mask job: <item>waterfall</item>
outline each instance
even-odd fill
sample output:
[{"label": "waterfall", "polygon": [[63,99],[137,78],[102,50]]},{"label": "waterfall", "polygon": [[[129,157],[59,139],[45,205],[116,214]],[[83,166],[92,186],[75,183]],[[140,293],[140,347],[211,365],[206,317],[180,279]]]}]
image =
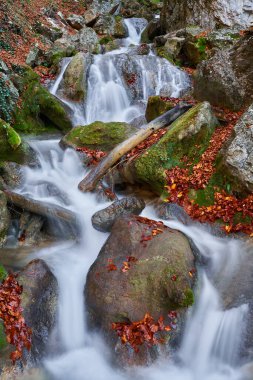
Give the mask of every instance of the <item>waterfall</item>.
[{"label": "waterfall", "polygon": [[[147,368],[134,369],[129,372],[122,372],[111,367],[108,351],[100,337],[89,332],[85,322],[85,307],[83,297],[84,286],[89,268],[95,260],[108,235],[94,230],[91,224],[91,216],[98,210],[104,207],[104,204],[98,203],[94,194],[80,192],[77,185],[85,174],[80,158],[74,150],[61,150],[57,140],[35,141],[29,142],[37,154],[39,165],[31,168],[25,168],[23,182],[19,192],[38,200],[45,200],[50,203],[63,206],[76,214],[80,225],[81,237],[78,242],[61,242],[49,248],[38,251],[34,257],[43,259],[47,262],[57,279],[59,287],[59,301],[56,331],[58,351],[51,354],[44,360],[44,365],[53,380],[163,380],[241,380],[239,355],[241,340],[244,330],[248,306],[244,304],[224,311],[221,294],[223,290],[230,287],[230,279],[240,269],[245,249],[243,242],[216,237],[211,235],[204,226],[194,225],[186,226],[177,221],[165,221],[167,226],[181,231],[193,241],[202,256],[208,259],[208,268],[199,268],[199,283],[196,292],[197,301],[189,313],[181,347],[175,359],[162,360]],[[140,106],[133,103],[133,98],[144,102],[150,94],[157,94],[169,88],[174,97],[189,85],[187,76],[168,62],[153,56],[130,56],[123,51],[112,54],[98,55],[90,69],[85,117],[87,123],[98,119],[106,121],[116,120],[128,121],[142,113]],[[127,89],[123,79],[120,62],[138,68],[139,78],[138,93],[134,95]],[[133,33],[131,20],[126,20],[129,31],[129,38],[137,43],[141,31]],[[51,90],[55,95],[67,64],[65,60],[60,75]],[[141,215],[155,219],[154,210],[148,206]],[[218,287],[214,279],[220,274],[223,278]],[[49,184],[60,191],[51,195]],[[149,66],[155,66],[153,73]]]},{"label": "waterfall", "polygon": [[[86,125],[96,121],[110,122],[113,121],[130,122],[144,114],[145,106],[149,96],[156,95],[160,95],[170,97],[178,97],[188,90],[190,86],[188,74],[178,68],[163,58],[158,57],[151,53],[148,55],[138,55],[130,45],[139,45],[142,32],[147,23],[144,19],[133,18],[125,20],[128,31],[129,37],[123,40],[121,48],[117,50],[104,54],[94,55],[94,60],[89,70],[87,88],[87,97],[85,103],[78,103],[62,98],[59,98],[69,106],[74,113],[73,121],[74,125]],[[57,92],[65,71],[69,62],[69,57],[63,63],[59,76],[52,87],[51,92],[57,96],[60,97]]]},{"label": "waterfall", "polygon": [[128,38],[125,39],[125,46],[135,45],[139,45],[139,44],[141,41],[141,35],[147,24],[147,21],[144,19],[134,18],[130,18],[132,19],[125,19],[124,22],[128,30]]}]

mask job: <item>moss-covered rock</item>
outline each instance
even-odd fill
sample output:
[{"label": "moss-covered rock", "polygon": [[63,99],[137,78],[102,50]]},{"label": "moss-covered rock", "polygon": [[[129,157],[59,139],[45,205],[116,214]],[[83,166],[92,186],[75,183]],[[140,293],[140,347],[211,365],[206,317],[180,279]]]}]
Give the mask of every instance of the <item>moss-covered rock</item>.
[{"label": "moss-covered rock", "polygon": [[[114,349],[117,342],[117,335],[110,327],[113,322],[132,322],[141,320],[148,311],[156,321],[161,315],[166,319],[169,311],[176,310],[178,314],[178,321],[182,321],[185,309],[193,304],[194,298],[192,289],[193,279],[189,276],[189,272],[194,266],[194,258],[187,238],[180,232],[161,227],[162,233],[142,243],[143,236],[152,236],[152,228],[133,217],[125,217],[117,220],[112,229],[111,235],[101,250],[97,259],[90,269],[87,278],[85,293],[89,320],[91,327],[100,329],[112,345],[114,354],[118,355],[117,360],[122,361],[122,351]],[[122,273],[121,269],[128,255],[137,258],[136,262],[130,264],[130,268],[126,273]],[[174,345],[180,330],[179,326],[175,334],[167,333],[166,338],[170,340],[170,347]],[[113,262],[118,270],[107,271],[108,262]],[[138,364],[138,358],[132,358],[131,364]]]},{"label": "moss-covered rock", "polygon": [[165,182],[164,170],[172,168],[176,166],[184,167],[184,161],[181,160],[186,156],[192,166],[198,162],[201,156],[207,148],[211,137],[218,122],[214,116],[209,103],[205,102],[194,107],[174,122],[168,129],[167,133],[156,144],[151,147],[130,164],[128,168],[135,181],[148,184],[156,193],[161,194],[164,188]]},{"label": "moss-covered rock", "polygon": [[65,147],[71,147],[75,148],[82,147],[86,147],[92,149],[97,149],[105,151],[109,151],[115,147],[118,144],[126,139],[132,134],[136,131],[136,128],[126,123],[119,122],[115,122],[105,123],[97,121],[89,125],[77,127],[73,129],[65,136],[61,140],[60,144]]},{"label": "moss-covered rock", "polygon": [[22,102],[20,108],[17,107],[14,116],[14,128],[24,133],[38,134],[45,132],[55,131],[59,129],[65,132],[72,128],[72,123],[62,103],[40,84],[38,76],[31,70],[25,70],[22,76],[18,79],[21,95]]},{"label": "moss-covered rock", "polygon": [[161,96],[150,96],[148,100],[145,116],[148,123],[174,107],[174,105],[170,102],[165,99],[160,97]]},{"label": "moss-covered rock", "polygon": [[29,148],[27,144],[22,141],[19,135],[9,124],[4,121],[0,119],[0,147],[1,145],[0,154],[0,161],[11,161],[19,163],[24,163],[29,155]]}]

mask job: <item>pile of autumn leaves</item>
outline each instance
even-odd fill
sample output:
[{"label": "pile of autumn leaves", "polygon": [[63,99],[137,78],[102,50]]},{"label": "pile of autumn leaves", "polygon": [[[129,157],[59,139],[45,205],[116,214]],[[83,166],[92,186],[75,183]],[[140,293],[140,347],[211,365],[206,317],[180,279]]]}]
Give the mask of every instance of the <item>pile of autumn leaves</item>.
[{"label": "pile of autumn leaves", "polygon": [[224,228],[227,233],[240,231],[253,236],[253,225],[245,223],[234,223],[235,217],[239,212],[242,220],[248,218],[253,221],[253,195],[249,195],[247,198],[239,199],[234,196],[229,194],[224,191],[218,191],[214,193],[214,203],[209,206],[200,206],[189,198],[189,189],[199,190],[203,189],[207,186],[210,179],[215,172],[215,161],[220,150],[231,134],[235,125],[242,113],[227,113],[226,117],[227,125],[216,129],[209,146],[202,156],[199,162],[192,169],[175,167],[166,171],[167,184],[166,188],[169,194],[166,201],[176,203],[183,207],[188,214],[193,218],[201,222],[214,222],[221,219],[225,224]]},{"label": "pile of autumn leaves", "polygon": [[23,316],[22,315],[21,300],[20,296],[22,293],[22,286],[19,285],[14,274],[9,274],[7,278],[3,282],[0,286],[0,317],[3,321],[7,342],[15,347],[15,351],[12,352],[10,356],[13,362],[21,358],[23,348],[30,350],[31,346],[31,329],[27,327]]}]

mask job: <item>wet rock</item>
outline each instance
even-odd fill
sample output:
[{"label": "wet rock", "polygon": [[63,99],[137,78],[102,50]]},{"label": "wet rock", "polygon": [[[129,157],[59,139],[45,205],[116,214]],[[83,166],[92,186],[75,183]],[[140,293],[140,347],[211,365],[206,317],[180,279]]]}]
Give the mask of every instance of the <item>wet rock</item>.
[{"label": "wet rock", "polygon": [[87,77],[87,73],[92,61],[92,56],[88,53],[81,53],[81,52],[73,57],[64,74],[63,79],[59,87],[59,93],[64,97],[76,101],[82,101],[85,99],[86,95]]},{"label": "wet rock", "polygon": [[21,305],[24,311],[23,312],[24,317],[27,324],[32,330],[32,345],[31,352],[27,353],[25,360],[35,364],[40,361],[47,351],[49,347],[49,337],[55,325],[56,319],[57,309],[58,287],[56,279],[44,261],[40,260],[34,260],[27,265],[18,275],[18,283],[23,286],[23,292],[21,298]]},{"label": "wet rock", "polygon": [[149,122],[155,119],[161,115],[174,107],[174,106],[171,102],[167,101],[159,96],[152,96],[148,98],[148,101],[145,115],[147,122]]},{"label": "wet rock", "polygon": [[[123,177],[128,179],[132,183],[143,183],[150,187],[155,193],[160,194],[164,191],[165,182],[165,170],[182,164],[181,158],[187,154],[189,160],[194,157],[194,161],[198,162],[202,154],[209,145],[210,139],[218,122],[213,113],[209,103],[205,102],[194,107],[187,112],[170,125],[166,134],[155,144],[149,148],[135,159],[123,166],[121,170]],[[196,151],[196,144],[202,147]]]},{"label": "wet rock", "polygon": [[157,36],[158,36],[162,34],[161,31],[160,20],[158,19],[159,20],[154,20],[150,21],[142,33],[141,37],[141,41],[145,43],[151,42]]},{"label": "wet rock", "polygon": [[85,20],[81,15],[71,14],[66,20],[71,27],[77,30],[81,30],[84,26],[85,24]]},{"label": "wet rock", "polygon": [[0,144],[1,148],[0,153],[0,161],[10,161],[20,163],[24,163],[28,161],[31,151],[28,145],[23,142],[19,134],[7,123],[0,119]]},{"label": "wet rock", "polygon": [[6,161],[1,163],[0,168],[0,174],[4,181],[6,185],[10,188],[16,188],[22,184],[22,166],[14,162],[10,162]]},{"label": "wet rock", "polygon": [[126,123],[118,122],[105,123],[101,122],[96,122],[83,127],[77,127],[64,136],[60,142],[60,145],[64,147],[71,147],[75,149],[78,148],[86,147],[90,149],[108,151],[114,148],[116,145],[125,140],[132,134],[137,130],[137,129]]},{"label": "wet rock", "polygon": [[157,215],[158,217],[164,220],[177,220],[182,223],[186,225],[193,223],[190,217],[182,207],[174,203],[164,203],[166,204],[158,205],[160,206],[156,209]]},{"label": "wet rock", "polygon": [[141,199],[134,197],[128,197],[116,201],[112,204],[106,208],[95,213],[92,217],[92,223],[93,227],[99,231],[106,232],[111,230],[116,220],[120,217],[132,214],[138,215],[142,212],[145,207],[145,202]]},{"label": "wet rock", "polygon": [[5,195],[1,190],[0,192],[0,246],[1,248],[4,244],[6,240],[8,231],[10,224],[10,215],[7,206],[7,200]]},{"label": "wet rock", "polygon": [[[174,310],[178,312],[178,330],[174,331],[170,337],[170,347],[175,347],[178,342],[180,334],[180,324],[187,307],[193,304],[192,279],[189,275],[189,271],[194,267],[194,259],[187,238],[180,232],[161,227],[162,233],[143,244],[142,240],[143,236],[152,234],[150,228],[145,224],[139,222],[134,217],[120,218],[114,225],[110,236],[100,252],[97,259],[90,269],[87,279],[85,290],[85,295],[90,327],[102,331],[112,348],[116,357],[116,362],[120,365],[137,365],[146,363],[151,351],[154,359],[158,353],[156,348],[148,349],[144,345],[144,351],[140,358],[131,351],[127,351],[127,346],[122,347],[117,338],[117,334],[111,329],[112,322],[132,322],[141,320],[148,311],[156,321],[162,314],[165,318],[165,323],[169,311]],[[130,269],[125,273],[120,270],[129,256],[136,258],[137,262],[130,262]],[[108,265],[113,262],[117,269],[112,271],[108,271]]]},{"label": "wet rock", "polygon": [[19,245],[22,246],[36,246],[42,239],[41,229],[42,229],[45,220],[46,219],[41,216],[30,213],[25,211],[22,214],[19,221]]},{"label": "wet rock", "polygon": [[239,192],[240,189],[245,190],[250,193],[253,191],[253,105],[251,105],[247,111],[243,115],[236,125],[234,129],[233,136],[228,146],[222,153],[225,169],[229,174],[232,178],[234,185]]}]

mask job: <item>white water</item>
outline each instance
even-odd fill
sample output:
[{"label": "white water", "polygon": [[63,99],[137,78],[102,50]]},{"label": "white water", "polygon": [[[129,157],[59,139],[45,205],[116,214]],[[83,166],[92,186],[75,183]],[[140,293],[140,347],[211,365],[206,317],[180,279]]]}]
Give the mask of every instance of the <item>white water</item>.
[{"label": "white water", "polygon": [[[69,101],[62,99],[74,112],[73,125],[85,125],[97,121],[109,122],[114,121],[130,122],[136,118],[144,114],[145,105],[149,96],[156,95],[162,95],[172,97],[178,97],[189,88],[190,82],[187,74],[163,58],[156,57],[153,53],[146,56],[132,54],[130,45],[138,45],[141,38],[141,33],[146,24],[144,19],[126,19],[125,21],[130,36],[122,41],[123,47],[117,50],[104,54],[94,55],[94,60],[89,70],[87,88],[87,97],[85,104]],[[63,64],[58,78],[51,88],[51,92],[57,96],[57,92],[70,59],[66,59]]]},{"label": "white water", "polygon": [[[108,235],[100,233],[91,227],[91,216],[99,209],[103,208],[104,204],[98,204],[94,195],[79,192],[77,186],[85,173],[78,156],[73,150],[61,151],[56,140],[36,141],[30,143],[37,153],[40,164],[39,168],[26,168],[24,185],[19,191],[29,196],[68,208],[77,214],[81,228],[81,239],[78,243],[62,242],[50,248],[37,252],[36,256],[46,260],[58,280],[59,292],[58,320],[54,336],[57,336],[58,351],[44,360],[45,367],[55,380],[142,380],[241,380],[239,365],[240,338],[243,334],[244,322],[247,312],[247,305],[224,311],[219,294],[211,281],[218,273],[222,273],[223,281],[221,286],[225,288],[231,286],[229,281],[240,267],[244,252],[243,243],[233,240],[226,240],[212,236],[202,226],[185,226],[176,221],[165,222],[170,227],[180,230],[192,239],[203,256],[209,259],[209,272],[202,268],[199,272],[199,282],[196,291],[197,302],[189,315],[182,344],[176,358],[164,358],[147,368],[140,368],[122,372],[111,367],[107,348],[98,336],[92,334],[86,329],[83,293],[87,273]],[[70,202],[64,202],[65,197],[51,195],[48,183],[62,191]],[[113,65],[109,64],[114,85],[120,84],[120,79],[114,71]],[[155,218],[152,208],[145,208],[144,216]],[[112,112],[109,102],[104,111]],[[101,75],[98,69],[97,75]]]},{"label": "white water", "polygon": [[[199,297],[194,309],[189,317],[181,349],[178,355],[181,364],[177,365],[167,359],[155,364],[147,369],[141,368],[129,373],[122,373],[112,369],[107,358],[107,349],[98,337],[90,334],[86,329],[83,293],[86,275],[108,235],[95,231],[91,225],[91,216],[99,209],[103,208],[104,204],[98,204],[93,194],[83,194],[77,190],[77,184],[85,173],[76,153],[72,150],[62,151],[58,145],[58,141],[51,141],[31,142],[32,147],[37,151],[41,167],[34,169],[27,168],[25,172],[25,184],[20,192],[36,199],[43,200],[66,207],[75,212],[79,218],[82,232],[80,243],[63,242],[49,249],[43,250],[37,253],[35,257],[40,257],[47,261],[57,278],[60,290],[57,331],[59,338],[59,347],[61,353],[52,358],[46,359],[45,366],[56,380],[102,380],[113,379],[117,380],[130,379],[166,380],[172,376],[176,380],[240,380],[240,373],[236,368],[238,361],[238,351],[240,347],[240,338],[243,332],[244,321],[247,311],[247,305],[224,311],[218,292],[213,286],[204,270],[200,270]],[[225,240],[212,236],[202,228],[194,226],[187,227],[176,221],[165,222],[170,227],[180,230],[192,239],[202,254],[210,260],[210,276],[212,277],[222,269],[225,284],[229,285],[229,280],[236,271],[240,270],[240,263],[244,253],[242,243],[231,240]],[[61,197],[50,196],[47,185],[42,184],[51,184],[64,191],[71,201],[71,206],[64,204]],[[143,214],[148,217],[155,218],[152,208],[147,208]]]}]

